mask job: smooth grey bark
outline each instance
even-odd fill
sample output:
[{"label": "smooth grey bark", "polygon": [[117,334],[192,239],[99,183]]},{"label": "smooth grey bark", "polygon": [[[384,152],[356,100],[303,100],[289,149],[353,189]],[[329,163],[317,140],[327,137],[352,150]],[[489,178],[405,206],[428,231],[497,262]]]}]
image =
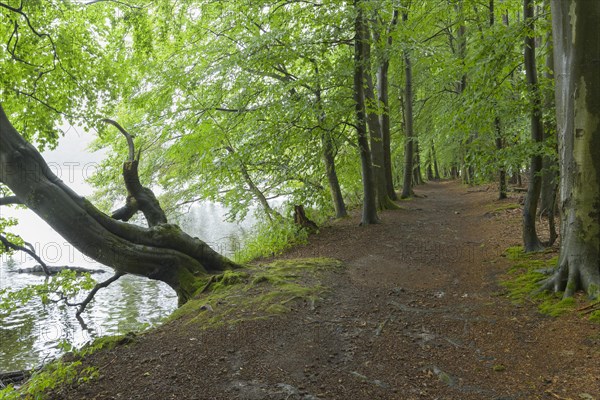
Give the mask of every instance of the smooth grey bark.
[{"label": "smooth grey bark", "polygon": [[[535,54],[535,39],[533,35],[534,25],[534,4],[533,0],[524,0],[524,20],[529,32],[525,35],[524,52],[524,60],[527,84],[532,97],[531,112],[531,134],[532,142],[540,144],[543,140],[543,128],[541,110],[541,102],[537,76]],[[530,252],[542,250],[543,246],[537,234],[536,227],[536,215],[541,188],[541,182],[542,158],[541,154],[537,153],[531,157],[530,163],[528,188],[523,209],[523,240],[525,252]]]},{"label": "smooth grey bark", "polygon": [[[414,135],[413,110],[413,83],[411,59],[409,50],[406,47],[403,52],[405,75],[404,102],[405,136],[404,162],[403,179],[403,186],[401,196],[403,199],[411,196],[413,183],[412,179],[413,175],[414,151],[414,145],[413,141]],[[402,15],[402,19],[405,24],[408,20],[408,11],[403,11]]]},{"label": "smooth grey bark", "polygon": [[175,225],[164,223],[147,228],[118,221],[103,213],[64,184],[50,169],[38,151],[17,132],[0,105],[0,181],[11,189],[21,202],[38,215],[66,240],[85,255],[120,272],[143,276],[165,282],[177,292],[181,304],[187,301],[202,284],[201,277],[239,266],[235,263],[214,251],[205,243],[188,235]]},{"label": "smooth grey bark", "polygon": [[355,0],[354,4],[357,14],[355,19],[354,62],[354,96],[359,153],[361,160],[361,168],[363,184],[363,204],[361,225],[366,225],[378,223],[379,219],[377,215],[376,194],[375,180],[372,167],[371,150],[370,152],[366,123],[365,98],[364,92],[365,82],[364,67],[365,69],[364,57],[365,51],[363,47],[366,40],[368,40],[366,25],[362,8],[362,2],[359,0]]},{"label": "smooth grey bark", "polygon": [[561,242],[558,268],[554,276],[544,284],[544,289],[564,292],[565,297],[572,296],[576,290],[586,291],[589,296],[598,298],[600,294],[600,95],[600,41],[598,35],[597,25],[600,20],[600,2],[584,0],[552,0],[554,56],[556,83],[555,87],[559,149],[561,226]]},{"label": "smooth grey bark", "polygon": [[[551,155],[544,155],[543,160],[541,191],[540,201],[538,215],[548,216],[549,220],[554,219],[558,184],[558,149],[554,147],[555,152]],[[553,51],[551,43],[552,39],[550,32],[545,40],[549,43],[546,58],[545,80],[550,81],[554,79],[553,73],[554,69],[553,55]],[[550,89],[544,93],[544,110],[555,110],[554,94]],[[544,131],[544,142],[552,141],[555,137],[556,127],[546,123]],[[551,236],[556,236],[556,232],[551,232]],[[547,4],[546,0],[543,2]]]}]

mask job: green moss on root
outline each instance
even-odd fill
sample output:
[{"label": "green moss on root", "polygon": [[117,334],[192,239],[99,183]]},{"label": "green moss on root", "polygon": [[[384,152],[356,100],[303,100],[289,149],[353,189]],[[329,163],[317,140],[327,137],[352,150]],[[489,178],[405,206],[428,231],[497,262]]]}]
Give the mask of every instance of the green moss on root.
[{"label": "green moss on root", "polygon": [[[509,247],[505,253],[506,257],[513,262],[507,273],[501,280],[500,284],[507,290],[506,295],[513,303],[521,304],[526,301],[534,303],[541,313],[555,317],[574,311],[579,307],[585,306],[584,300],[579,298],[563,298],[563,293],[540,292],[541,282],[547,279],[558,263],[558,256],[553,256],[552,252],[548,251],[533,253],[524,253],[522,246]],[[600,315],[589,314],[589,320],[600,320]]]},{"label": "green moss on root", "polygon": [[233,324],[240,321],[260,319],[288,312],[296,305],[306,304],[312,307],[328,290],[321,282],[323,272],[341,268],[341,261],[325,258],[311,258],[306,259],[278,260],[266,265],[249,266],[241,270],[228,271],[206,283],[196,296],[173,313],[170,319],[185,318],[188,323],[196,323],[203,329],[214,327],[224,324]]}]

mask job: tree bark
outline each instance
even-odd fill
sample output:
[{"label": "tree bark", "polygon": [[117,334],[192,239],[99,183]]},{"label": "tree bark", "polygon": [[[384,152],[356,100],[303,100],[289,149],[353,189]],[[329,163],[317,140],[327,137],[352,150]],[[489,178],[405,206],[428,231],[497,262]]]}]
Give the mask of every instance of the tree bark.
[{"label": "tree bark", "polygon": [[432,139],[431,146],[431,152],[433,161],[434,173],[434,179],[436,180],[440,180],[441,178],[438,164],[437,157],[433,140]]},{"label": "tree bark", "polygon": [[[413,139],[414,135],[413,112],[413,107],[412,68],[410,54],[408,49],[404,49],[405,77],[404,103],[405,129],[404,169],[403,174],[403,186],[401,198],[406,198],[411,197],[413,181],[412,181],[414,157],[414,148]],[[405,24],[408,20],[408,12],[404,11],[402,14],[402,19]]]},{"label": "tree bark", "polygon": [[583,0],[552,0],[554,56],[555,62],[557,119],[558,129],[560,177],[561,234],[560,256],[557,272],[546,284],[544,288],[564,293],[565,297],[572,296],[576,290],[585,290],[589,296],[598,298],[600,294],[600,96],[600,73],[600,42],[597,38],[597,24],[600,19],[600,2]]},{"label": "tree bark", "polygon": [[[506,172],[502,159],[498,162],[500,163],[498,171],[499,181],[499,200],[506,199],[507,197],[507,185]],[[495,142],[497,151],[500,152],[503,147],[503,141],[501,131],[501,122],[499,117],[496,117],[494,122],[495,126],[496,133]]]},{"label": "tree bark", "polygon": [[397,25],[399,11],[395,9],[392,16],[392,20],[386,32],[387,36],[385,46],[380,64],[378,69],[377,78],[377,84],[379,100],[383,109],[380,118],[381,133],[383,148],[384,173],[387,192],[387,196],[392,200],[397,200],[397,196],[393,182],[393,174],[391,156],[391,143],[390,120],[389,91],[389,66],[390,64],[388,52],[390,51],[393,41],[391,33],[393,28]]},{"label": "tree bark", "polygon": [[[554,151],[551,155],[546,154],[543,158],[543,164],[540,202],[538,215],[548,216],[549,220],[554,218],[558,184],[558,151],[556,147],[552,147]],[[553,55],[553,51],[551,43],[552,37],[550,32],[545,40],[549,43],[546,58],[545,80],[550,81],[554,79],[553,74],[554,68]],[[555,110],[554,94],[551,90],[547,90],[544,94],[544,110]],[[544,142],[552,141],[555,137],[555,133],[556,127],[546,123],[544,131]],[[547,0],[544,0],[544,8],[547,8]],[[550,235],[557,235],[554,231]]]},{"label": "tree bark", "polygon": [[[537,144],[543,142],[543,128],[541,116],[541,102],[538,84],[535,57],[535,39],[533,35],[534,21],[534,8],[533,0],[524,0],[524,18],[529,32],[526,35],[524,49],[524,61],[525,65],[527,82],[532,96],[531,113],[531,133],[532,141]],[[524,251],[529,252],[538,251],[544,248],[536,232],[536,215],[541,188],[541,178],[540,173],[542,169],[542,157],[537,150],[531,158],[530,165],[528,189],[523,209],[523,233]]]},{"label": "tree bark", "polygon": [[354,95],[358,144],[361,161],[361,165],[363,185],[363,206],[361,224],[366,225],[378,223],[379,219],[377,215],[376,194],[375,178],[373,173],[371,153],[369,146],[369,141],[367,135],[366,123],[365,100],[364,92],[365,80],[364,70],[365,66],[364,59],[364,42],[368,40],[367,31],[362,8],[362,2],[359,0],[355,0],[354,3],[357,13],[355,21],[355,42],[354,65]]},{"label": "tree bark", "polygon": [[165,282],[177,292],[180,304],[188,300],[202,284],[201,278],[207,274],[218,273],[238,265],[214,251],[205,243],[188,235],[175,225],[163,223],[149,228],[129,224],[113,219],[96,208],[86,199],[78,195],[68,187],[53,173],[37,150],[22,137],[11,124],[0,105],[0,181],[11,189],[22,202],[44,220],[66,240],[85,255],[120,272],[143,276]]},{"label": "tree bark", "polygon": [[347,212],[336,170],[335,161],[334,148],[330,132],[323,132],[321,135],[321,141],[323,149],[323,162],[325,166],[325,170],[336,218],[342,218],[347,216]]},{"label": "tree bark", "polygon": [[[501,121],[499,116],[496,116],[494,120],[495,134],[495,143],[498,157],[499,161],[498,170],[499,190],[499,194],[498,196],[499,200],[506,199],[507,197],[507,189],[506,172],[504,164],[504,161],[500,159],[499,155],[503,147],[503,142]],[[494,0],[489,0],[489,26],[493,27],[495,23],[495,13]]]},{"label": "tree bark", "polygon": [[[326,117],[323,107],[321,94],[322,94],[320,82],[316,90],[316,101],[318,116],[318,120],[321,127],[322,158],[335,212],[337,218],[342,218],[347,216],[347,212],[335,166],[335,155],[333,139],[329,130],[325,129],[324,125]],[[315,75],[320,78],[318,66],[315,61]]]}]

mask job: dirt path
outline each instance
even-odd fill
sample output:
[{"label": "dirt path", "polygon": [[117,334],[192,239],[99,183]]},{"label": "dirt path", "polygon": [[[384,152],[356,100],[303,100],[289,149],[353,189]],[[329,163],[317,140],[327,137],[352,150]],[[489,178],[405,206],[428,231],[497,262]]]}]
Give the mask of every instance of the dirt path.
[{"label": "dirt path", "polygon": [[344,261],[348,268],[327,278],[333,293],[314,307],[302,306],[280,317],[246,322],[202,333],[193,326],[175,323],[140,337],[134,343],[94,355],[90,361],[100,368],[100,379],[53,394],[53,398],[88,399],[498,399],[600,399],[600,335],[598,326],[574,317],[555,319],[537,314],[532,307],[517,307],[498,294],[497,275],[506,271],[508,263],[501,255],[506,247],[520,244],[518,211],[489,216],[489,211],[500,206],[493,192],[470,191],[454,183],[431,183],[417,189],[418,198],[401,204],[405,209],[383,213],[380,226],[357,227],[358,218],[336,222],[311,239],[309,245],[294,249],[284,257],[333,257]]}]

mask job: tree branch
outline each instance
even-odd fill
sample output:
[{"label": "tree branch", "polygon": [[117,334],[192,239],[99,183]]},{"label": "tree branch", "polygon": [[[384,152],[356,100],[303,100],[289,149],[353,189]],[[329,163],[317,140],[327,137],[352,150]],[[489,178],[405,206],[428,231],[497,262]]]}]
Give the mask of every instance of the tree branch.
[{"label": "tree branch", "polygon": [[110,124],[117,128],[125,137],[127,141],[129,152],[129,156],[128,161],[133,162],[135,159],[135,147],[133,141],[133,136],[126,131],[119,123],[111,119],[106,118],[101,121]]},{"label": "tree branch", "polygon": [[[42,268],[44,272],[49,277],[51,274],[46,263],[33,251],[33,248],[29,248],[15,244],[10,241],[2,235],[0,235],[0,241],[4,246],[6,250],[12,249],[13,250],[20,251],[24,252],[28,254],[37,261]],[[27,245],[32,246],[28,242]]]},{"label": "tree branch", "polygon": [[80,316],[87,306],[93,299],[96,294],[100,289],[105,288],[117,280],[122,276],[126,274],[122,272],[116,272],[113,276],[105,281],[96,284],[94,288],[89,292],[87,297],[80,303],[68,304],[74,306],[79,306],[79,307],[76,313],[76,316],[79,320]]},{"label": "tree branch", "polygon": [[22,204],[22,201],[16,196],[3,196],[5,197],[0,197],[0,206],[3,205]]}]

